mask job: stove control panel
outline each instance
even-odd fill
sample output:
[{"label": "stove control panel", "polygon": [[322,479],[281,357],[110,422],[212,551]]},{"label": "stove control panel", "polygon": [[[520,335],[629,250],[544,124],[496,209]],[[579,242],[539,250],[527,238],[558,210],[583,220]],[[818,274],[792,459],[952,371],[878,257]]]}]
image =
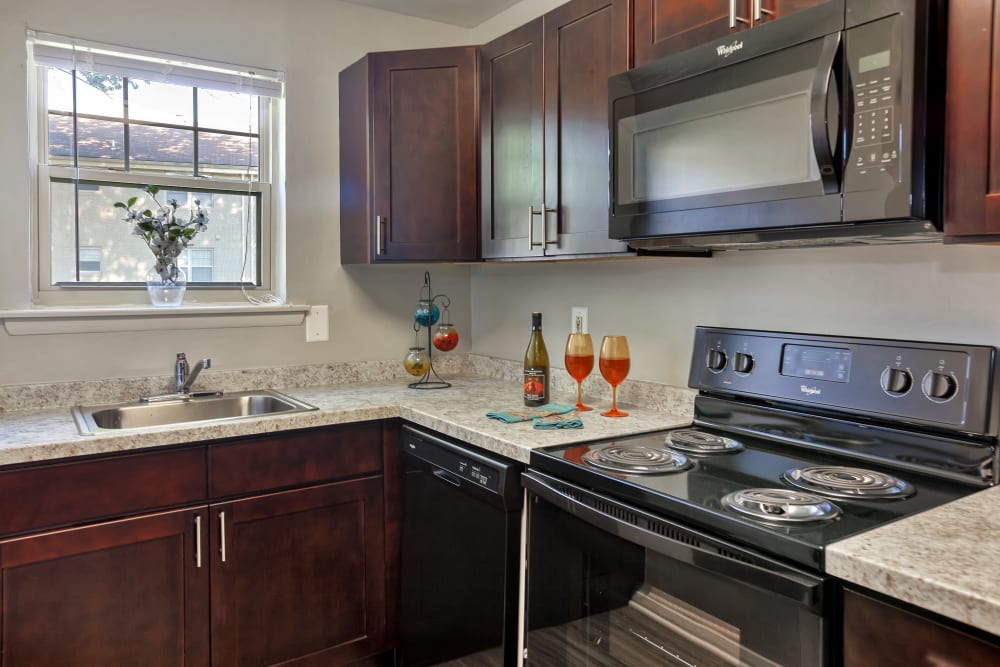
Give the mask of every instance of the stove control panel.
[{"label": "stove control panel", "polygon": [[986,435],[994,433],[996,416],[991,409],[996,372],[994,347],[754,331],[720,328],[698,327],[688,385],[705,392],[749,396],[801,406],[811,405],[848,414],[859,414],[890,421]]}]

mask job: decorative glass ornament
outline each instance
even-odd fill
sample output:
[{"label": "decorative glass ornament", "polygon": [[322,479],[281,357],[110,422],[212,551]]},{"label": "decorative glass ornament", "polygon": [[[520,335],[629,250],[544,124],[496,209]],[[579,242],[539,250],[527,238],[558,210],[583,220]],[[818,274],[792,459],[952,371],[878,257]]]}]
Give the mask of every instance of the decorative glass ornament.
[{"label": "decorative glass ornament", "polygon": [[408,352],[404,360],[404,366],[407,372],[414,376],[421,376],[427,372],[430,362],[427,350],[423,347],[411,347]]},{"label": "decorative glass ornament", "polygon": [[429,327],[437,323],[440,317],[440,311],[437,305],[434,304],[432,300],[420,299],[414,313],[414,319],[420,326]]},{"label": "decorative glass ornament", "polygon": [[437,326],[433,339],[433,344],[436,349],[443,351],[449,351],[454,349],[457,345],[459,341],[459,335],[452,323],[442,323]]}]

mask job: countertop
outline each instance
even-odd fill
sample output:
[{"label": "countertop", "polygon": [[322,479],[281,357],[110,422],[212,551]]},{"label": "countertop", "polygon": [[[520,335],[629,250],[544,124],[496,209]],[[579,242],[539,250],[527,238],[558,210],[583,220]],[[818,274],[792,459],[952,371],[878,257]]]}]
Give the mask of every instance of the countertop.
[{"label": "countertop", "polygon": [[[439,390],[410,390],[403,381],[343,384],[332,386],[277,390],[318,407],[317,411],[208,423],[175,425],[85,436],[79,434],[68,408],[15,411],[0,415],[0,466],[87,455],[118,452],[167,445],[253,435],[277,431],[398,417],[454,437],[492,452],[526,463],[533,448],[610,438],[679,426],[690,422],[690,417],[670,414],[652,409],[627,406],[630,417],[618,419],[602,418],[597,410],[580,413],[584,429],[535,430],[530,422],[506,424],[484,417],[488,411],[519,408],[521,404],[517,388],[509,382],[481,377],[460,377],[451,380],[453,387]],[[575,397],[557,395],[554,401],[566,404],[575,404]]]},{"label": "countertop", "polygon": [[835,576],[991,633],[1000,636],[1000,579],[996,577],[997,560],[1000,553],[1000,487],[992,487],[928,511],[830,545],[826,549],[826,570]]},{"label": "countertop", "polygon": [[[518,461],[527,462],[533,448],[618,437],[689,424],[690,416],[628,405],[629,418],[605,419],[596,411],[579,413],[585,428],[547,431],[533,429],[530,422],[507,424],[485,418],[486,411],[520,407],[517,387],[508,380],[463,376],[452,379],[453,387],[441,390],[407,389],[405,381],[369,382],[277,390],[316,406],[317,411],[205,424],[192,424],[86,436],[78,434],[68,408],[16,411],[0,414],[0,466],[169,445],[361,421],[399,417]],[[1000,488],[993,488],[828,546],[825,569],[833,575],[1000,636],[1000,582],[993,575],[1000,546]],[[557,395],[554,401],[573,404],[573,395]]]}]

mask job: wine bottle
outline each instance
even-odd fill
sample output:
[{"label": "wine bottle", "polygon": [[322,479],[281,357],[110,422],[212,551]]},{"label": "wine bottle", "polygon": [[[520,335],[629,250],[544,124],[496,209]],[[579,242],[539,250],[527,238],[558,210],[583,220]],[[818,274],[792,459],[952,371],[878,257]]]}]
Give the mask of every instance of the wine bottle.
[{"label": "wine bottle", "polygon": [[533,312],[531,335],[524,359],[523,387],[524,405],[534,407],[548,403],[549,395],[549,359],[542,334],[541,321],[543,315],[539,312]]}]

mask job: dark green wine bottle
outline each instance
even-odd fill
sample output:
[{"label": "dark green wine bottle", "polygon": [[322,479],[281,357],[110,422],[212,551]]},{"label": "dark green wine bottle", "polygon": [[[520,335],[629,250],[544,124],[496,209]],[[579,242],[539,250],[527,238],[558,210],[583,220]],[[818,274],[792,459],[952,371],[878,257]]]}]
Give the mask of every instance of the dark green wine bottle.
[{"label": "dark green wine bottle", "polygon": [[542,334],[541,320],[543,315],[539,312],[533,312],[531,335],[524,359],[523,371],[523,387],[524,405],[534,407],[549,403],[549,386],[550,372],[548,355]]}]

